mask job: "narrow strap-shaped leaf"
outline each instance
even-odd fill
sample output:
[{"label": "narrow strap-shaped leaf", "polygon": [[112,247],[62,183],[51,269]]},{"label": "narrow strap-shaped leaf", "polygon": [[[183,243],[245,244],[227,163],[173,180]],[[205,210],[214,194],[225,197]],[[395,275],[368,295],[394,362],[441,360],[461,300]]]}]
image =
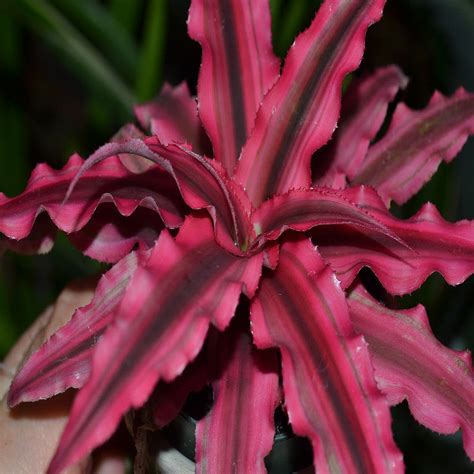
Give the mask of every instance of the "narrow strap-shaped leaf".
[{"label": "narrow strap-shaped leaf", "polygon": [[316,172],[317,179],[314,184],[332,187],[340,175],[352,179],[357,172],[368,151],[370,142],[374,139],[384,120],[389,103],[393,100],[399,89],[406,87],[408,80],[396,65],[379,69],[368,77],[353,81],[343,98],[341,119],[331,141],[320,155],[319,153],[315,164],[316,170],[319,170],[318,164],[331,163],[322,176]]},{"label": "narrow strap-shaped leaf", "polygon": [[267,0],[192,0],[188,22],[189,35],[202,45],[202,63],[198,82],[199,114],[213,145],[215,158],[222,162],[227,172],[231,175],[245,141],[253,127],[256,113],[264,95],[277,79],[279,72],[279,61],[273,54],[271,42],[270,13]]},{"label": "narrow strap-shaped leaf", "polygon": [[236,175],[247,191],[254,206],[276,193],[281,193],[295,187],[308,187],[310,183],[310,160],[313,152],[326,143],[333,133],[339,114],[342,82],[346,74],[354,70],[360,63],[364,45],[364,37],[368,26],[380,18],[384,0],[326,0],[309,28],[297,38],[287,57],[281,78],[266,96],[257,115],[255,127],[244,148]]},{"label": "narrow strap-shaped leaf", "polygon": [[44,399],[60,393],[71,387],[81,388],[90,375],[92,354],[98,341],[112,320],[129,282],[139,263],[143,264],[148,256],[147,253],[132,252],[101,277],[93,299],[88,305],[76,310],[70,321],[61,328],[44,343],[39,350],[30,357],[13,380],[8,397],[8,406],[14,406],[22,402]]},{"label": "narrow strap-shaped leaf", "polygon": [[227,178],[219,164],[193,152],[182,145],[162,145],[155,136],[145,140],[135,139],[120,143],[109,143],[98,149],[83,165],[71,183],[63,202],[68,202],[70,196],[82,178],[84,173],[109,157],[117,154],[136,155],[158,165],[174,179],[185,202],[193,209],[207,209],[214,222],[217,240],[227,249],[236,253],[240,252],[239,248],[245,247],[243,240],[249,235],[250,221],[248,217],[251,207],[243,190],[235,183]]},{"label": "narrow strap-shaped leaf", "polygon": [[233,315],[242,291],[252,298],[260,277],[262,261],[261,255],[248,259],[235,256],[217,245],[210,220],[206,215],[203,219],[188,216],[175,241],[166,231],[162,233],[146,265],[138,268],[132,278],[114,318],[114,323],[102,338],[94,354],[92,374],[87,383],[76,397],[69,421],[49,470],[49,474],[57,473],[84,456],[113,433],[121,417],[129,408],[141,406],[147,399],[159,378],[168,381],[179,375],[200,350],[211,322],[221,330],[226,327]]},{"label": "narrow strap-shaped leaf", "polygon": [[387,397],[390,404],[396,405],[406,398],[414,417],[422,424],[436,431],[446,434],[453,433],[461,427],[466,453],[474,460],[474,375],[470,353],[451,350],[444,346],[436,339],[431,331],[425,309],[421,305],[408,310],[392,310],[385,307],[370,296],[359,283],[351,292],[348,300],[351,317],[356,329],[366,337],[375,370],[375,376],[378,387]]},{"label": "narrow strap-shaped leaf", "polygon": [[63,169],[56,171],[44,164],[38,165],[33,172],[24,192],[17,197],[9,198],[0,193],[0,232],[10,239],[18,240],[28,236],[38,215],[42,212],[46,212],[58,228],[68,233],[81,229],[90,219],[98,206],[102,202],[112,201],[122,215],[131,215],[139,205],[154,209],[169,227],[178,227],[182,221],[183,207],[175,185],[166,173],[156,167],[143,174],[137,175],[125,168],[117,157],[110,157],[95,168],[84,172],[81,180],[70,195],[67,203],[63,203],[64,196],[77,174],[84,165],[84,161],[77,155],[73,155]]},{"label": "narrow strap-shaped leaf", "polygon": [[257,239],[255,245],[260,245],[269,240],[275,240],[287,229],[305,231],[317,226],[333,224],[355,226],[376,239],[379,234],[395,241],[401,246],[405,245],[396,234],[371,215],[348,198],[345,190],[335,190],[327,188],[317,188],[306,190],[293,190],[283,195],[278,195],[262,204],[252,215],[252,222]]},{"label": "narrow strap-shaped leaf", "polygon": [[450,285],[458,285],[474,272],[474,222],[466,220],[451,224],[443,219],[434,205],[428,203],[421,208],[419,212],[408,220],[398,220],[390,214],[377,194],[371,188],[359,187],[346,190],[347,196],[359,205],[407,244],[408,248],[382,236],[376,242],[369,235],[352,228],[341,226],[340,230],[320,227],[313,230],[314,241],[324,258],[336,272],[344,288],[348,288],[360,269],[364,266],[370,267],[384,287],[392,294],[404,294],[409,293],[420,287],[429,275],[434,272],[439,272]]},{"label": "narrow strap-shaped leaf", "polygon": [[196,424],[196,472],[200,474],[216,474],[236,472],[249,473],[265,473],[264,457],[271,451],[274,435],[274,412],[279,401],[278,384],[278,361],[275,353],[259,351],[252,347],[252,342],[248,332],[232,327],[217,341],[217,379],[213,384],[214,403],[209,413]]},{"label": "narrow strap-shaped leaf", "polygon": [[149,102],[135,106],[134,110],[137,118],[144,130],[149,130],[152,134],[157,136],[160,142],[164,145],[175,142],[178,143],[186,143],[191,145],[194,152],[203,154],[207,148],[206,144],[207,138],[202,128],[198,115],[196,100],[191,96],[186,82],[183,82],[174,88],[167,83],[165,83],[158,96],[153,100]]},{"label": "narrow strap-shaped leaf", "polygon": [[403,472],[401,456],[392,440],[389,409],[383,396],[377,389],[373,377],[373,371],[365,341],[361,336],[357,336],[352,327],[344,294],[332,272],[324,263],[309,241],[302,240],[281,245],[278,269],[265,277],[251,307],[252,329],[257,347],[278,346],[281,352],[283,383],[285,402],[291,424],[295,433],[309,437],[313,446],[315,467],[318,473],[380,473]]},{"label": "narrow strap-shaped leaf", "polygon": [[439,93],[435,93],[425,110],[415,111],[402,104],[397,107],[390,127],[386,135],[378,142],[370,148],[367,156],[354,179],[352,184],[367,184],[376,188],[381,196],[387,204],[392,200],[402,205],[421,188],[433,175],[441,161],[450,162],[462,148],[469,134],[474,133],[474,95],[466,93],[463,89],[459,89],[452,97],[446,98]]}]

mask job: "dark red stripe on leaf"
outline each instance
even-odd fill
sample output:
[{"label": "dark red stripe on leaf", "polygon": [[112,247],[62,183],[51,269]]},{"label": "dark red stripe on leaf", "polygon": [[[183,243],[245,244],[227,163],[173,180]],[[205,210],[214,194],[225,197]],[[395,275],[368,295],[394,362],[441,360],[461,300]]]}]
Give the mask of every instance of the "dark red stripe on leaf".
[{"label": "dark red stripe on leaf", "polygon": [[349,286],[361,268],[367,266],[371,268],[385,288],[392,294],[406,294],[420,287],[429,275],[434,272],[440,272],[450,285],[460,284],[469,276],[474,273],[474,222],[466,220],[450,223],[444,220],[433,204],[425,204],[419,212],[408,220],[398,220],[390,214],[376,192],[369,188],[359,187],[345,189],[347,197],[369,212],[377,220],[406,243],[408,247],[404,247],[393,241],[381,236],[374,240],[370,235],[345,226],[324,228],[320,227],[312,231],[313,240],[324,258],[335,271],[345,289]]},{"label": "dark red stripe on leaf", "polygon": [[134,155],[144,158],[156,164],[174,179],[185,202],[193,209],[207,209],[214,222],[218,242],[232,252],[239,253],[244,244],[241,239],[248,235],[250,204],[243,191],[234,183],[226,177],[219,164],[197,154],[181,145],[172,145],[164,146],[154,136],[146,140],[134,139],[121,143],[109,143],[98,149],[81,167],[70,184],[64,200],[66,204],[85,173],[113,155],[121,154]]},{"label": "dark red stripe on leaf", "polygon": [[146,265],[138,269],[134,275],[115,317],[115,323],[102,338],[95,352],[91,377],[76,399],[70,418],[59,447],[48,472],[55,474],[82,457],[112,434],[124,412],[131,407],[140,407],[148,397],[158,379],[171,380],[181,373],[189,362],[195,358],[203,343],[208,327],[211,322],[220,329],[224,328],[232,317],[242,291],[252,296],[258,283],[262,261],[260,256],[249,259],[238,258],[216,244],[211,224],[207,218],[190,218],[186,220],[175,242],[166,232],[162,233]]},{"label": "dark red stripe on leaf", "polygon": [[451,98],[445,98],[439,93],[435,93],[427,107],[420,111],[413,111],[403,104],[398,106],[387,134],[371,148],[361,168],[353,181],[353,184],[367,184],[377,189],[381,197],[388,203],[392,200],[402,205],[421,188],[433,175],[442,160],[449,162],[457,155],[469,135],[474,133],[474,95],[466,93],[463,89],[459,89]]},{"label": "dark red stripe on leaf", "polygon": [[445,434],[453,433],[461,427],[466,453],[474,460],[474,375],[470,353],[451,350],[444,346],[436,339],[431,331],[425,309],[421,305],[408,310],[392,310],[385,307],[370,296],[359,283],[351,292],[348,300],[351,317],[356,328],[367,340],[375,370],[375,377],[379,388],[387,397],[390,404],[396,405],[406,398],[413,414],[418,421],[429,428]]},{"label": "dark red stripe on leaf", "polygon": [[292,242],[281,245],[279,265],[276,271],[264,279],[251,307],[252,325],[255,341],[259,347],[278,346],[281,351],[285,403],[293,429],[298,434],[309,437],[313,445],[316,469],[322,473],[345,472],[349,473],[392,472],[402,472],[401,459],[391,437],[389,411],[384,399],[375,387],[372,368],[365,343],[361,336],[357,336],[352,328],[344,295],[332,273],[325,265],[309,241]]},{"label": "dark red stripe on leaf", "polygon": [[0,231],[8,238],[18,240],[28,236],[38,215],[42,212],[46,212],[57,227],[67,233],[79,230],[89,221],[100,202],[113,202],[122,215],[131,215],[138,206],[148,207],[156,211],[168,226],[175,227],[181,225],[183,207],[175,185],[163,171],[155,167],[140,175],[135,174],[126,169],[117,157],[110,156],[94,169],[85,171],[80,181],[70,195],[67,203],[63,204],[64,197],[71,184],[84,165],[83,160],[77,155],[73,155],[63,169],[56,171],[44,164],[38,165],[33,172],[24,192],[17,197],[9,198],[0,194]]},{"label": "dark red stripe on leaf", "polygon": [[[188,205],[195,209],[207,208],[214,221],[218,240],[232,252],[234,244],[243,249],[246,245],[245,240],[250,233],[250,223],[249,216],[251,209],[251,205],[243,189],[236,183],[228,177],[219,163],[200,156],[181,146],[171,147],[163,147],[152,138],[146,141],[150,149],[167,159],[171,164],[183,196]],[[229,237],[233,238],[229,243]]]},{"label": "dark red stripe on leaf", "polygon": [[[350,180],[354,177],[367,153],[370,142],[374,139],[384,120],[389,103],[393,100],[399,89],[406,87],[408,80],[396,65],[378,69],[375,73],[365,78],[353,81],[343,98],[342,105],[341,119],[330,143],[318,154],[314,163],[316,175],[313,179],[314,184],[321,186],[337,187],[338,181],[345,183],[346,175]],[[319,171],[325,166],[324,175]]]},{"label": "dark red stripe on leaf", "polygon": [[235,326],[218,337],[215,351],[217,358],[214,362],[217,378],[213,384],[214,402],[210,412],[197,423],[196,436],[196,473],[218,474],[230,472],[255,473],[265,473],[264,458],[272,448],[274,433],[274,412],[279,399],[278,386],[278,361],[275,353],[259,351],[252,347],[251,339],[246,331]]},{"label": "dark red stripe on leaf", "polygon": [[260,245],[269,240],[275,240],[287,229],[304,231],[317,226],[334,224],[354,226],[360,229],[366,234],[377,240],[379,235],[392,240],[402,247],[406,245],[396,234],[371,215],[348,198],[345,190],[337,191],[325,188],[318,188],[314,189],[290,191],[283,195],[279,195],[264,203],[252,214],[252,221],[256,237],[256,245]]},{"label": "dark red stripe on leaf", "polygon": [[90,304],[75,311],[70,321],[61,328],[44,343],[39,350],[32,355],[16,376],[9,391],[8,402],[11,407],[22,402],[48,398],[62,392],[71,387],[80,388],[90,376],[92,354],[97,343],[108,326],[112,321],[130,280],[138,265],[146,261],[148,254],[140,252],[132,252],[102,276],[96,289],[94,297]]},{"label": "dark red stripe on leaf", "polygon": [[279,62],[273,54],[271,44],[270,17],[268,2],[264,0],[193,0],[189,14],[188,27],[189,35],[201,44],[203,52],[198,88],[199,106],[199,114],[212,142],[216,158],[222,162],[228,173],[232,173],[242,147],[253,126],[256,112],[264,95],[273,84],[278,76]]},{"label": "dark red stripe on leaf", "polygon": [[255,127],[243,151],[236,175],[244,185],[252,201],[256,205],[277,192],[284,192],[293,187],[307,187],[310,183],[310,158],[314,151],[326,143],[334,130],[339,115],[341,87],[344,76],[358,66],[361,59],[365,33],[369,25],[380,18],[384,0],[371,1],[367,0],[346,1],[326,0],[309,29],[298,37],[287,58],[281,78],[265,98],[258,113]]}]

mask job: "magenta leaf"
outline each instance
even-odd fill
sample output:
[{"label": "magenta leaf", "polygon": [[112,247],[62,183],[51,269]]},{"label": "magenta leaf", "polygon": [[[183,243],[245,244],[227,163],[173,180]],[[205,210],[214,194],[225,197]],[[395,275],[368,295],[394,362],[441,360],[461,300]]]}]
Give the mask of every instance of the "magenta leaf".
[{"label": "magenta leaf", "polygon": [[132,252],[102,276],[96,289],[93,300],[88,305],[76,310],[70,321],[61,328],[32,355],[13,380],[8,397],[8,406],[14,406],[22,402],[48,398],[62,392],[71,387],[76,388],[81,388],[90,375],[92,354],[98,341],[111,321],[121,301],[131,277],[139,264],[143,264],[148,257],[148,253]]},{"label": "magenta leaf", "polygon": [[[119,129],[109,141],[116,143],[122,143],[132,139],[145,139],[146,137],[145,133],[132,123],[128,123]],[[126,168],[136,173],[141,173],[145,171],[153,165],[150,161],[142,157],[138,157],[135,155],[125,154],[121,154],[119,158]]]},{"label": "magenta leaf", "polygon": [[55,239],[57,234],[57,230],[49,217],[45,213],[41,213],[35,220],[29,234],[21,240],[11,240],[0,233],[0,255],[2,255],[5,250],[10,250],[15,252],[29,255],[46,253],[50,251],[54,245]]},{"label": "magenta leaf", "polygon": [[245,248],[244,240],[249,233],[250,222],[248,216],[250,212],[251,206],[244,192],[239,185],[228,179],[219,164],[195,153],[182,145],[172,145],[164,146],[154,137],[145,140],[135,139],[120,143],[109,143],[98,149],[81,167],[70,184],[64,200],[67,203],[85,173],[110,157],[119,154],[135,155],[144,158],[157,165],[174,179],[185,202],[193,209],[207,209],[214,222],[217,241],[227,249],[236,253],[240,252],[239,248]]},{"label": "magenta leaf", "polygon": [[402,104],[397,107],[387,134],[378,142],[370,148],[367,156],[354,179],[352,184],[367,184],[375,188],[387,204],[392,200],[402,205],[412,196],[431,178],[441,161],[450,162],[462,148],[469,134],[474,133],[474,95],[466,93],[463,89],[459,89],[452,97],[447,98],[436,92],[426,108],[420,111],[415,111]]},{"label": "magenta leaf", "polygon": [[226,327],[233,315],[242,291],[252,298],[260,277],[262,258],[258,256],[248,259],[240,258],[224,250],[216,244],[209,218],[188,217],[174,241],[165,230],[161,235],[146,265],[140,266],[134,274],[114,318],[114,323],[103,336],[94,353],[92,375],[75,400],[68,423],[55,456],[50,466],[49,473],[57,473],[82,457],[112,434],[122,416],[129,408],[141,406],[147,399],[159,378],[169,382],[179,375],[200,350],[210,323],[222,330]]},{"label": "magenta leaf", "polygon": [[311,26],[297,38],[287,57],[281,78],[266,96],[257,115],[255,127],[243,150],[236,176],[246,189],[252,202],[256,205],[276,193],[282,193],[293,187],[308,187],[310,183],[310,161],[312,153],[326,143],[332,135],[339,116],[342,82],[346,74],[354,70],[360,63],[364,45],[364,38],[367,27],[381,17],[384,0],[357,0],[348,1],[326,0],[320,8]]},{"label": "magenta leaf", "polygon": [[140,207],[129,217],[125,217],[119,214],[111,203],[104,203],[95,211],[94,218],[79,231],[69,234],[69,239],[83,254],[102,262],[115,263],[126,255],[135,247],[144,250],[152,248],[163,227],[163,223],[156,217],[156,213],[152,210]]},{"label": "magenta leaf", "polygon": [[184,406],[187,399],[191,393],[200,391],[210,382],[209,367],[210,360],[214,363],[218,355],[214,352],[208,350],[208,341],[211,335],[217,332],[212,325],[209,329],[206,342],[198,355],[185,369],[180,375],[170,382],[160,381],[150,399],[152,408],[153,419],[157,426],[161,428],[169,424],[173,419],[177,417]]},{"label": "magenta leaf", "polygon": [[198,82],[199,114],[213,145],[215,159],[221,161],[228,173],[232,175],[236,163],[246,139],[253,127],[257,110],[264,95],[277,79],[279,72],[279,62],[272,52],[269,5],[267,0],[192,0],[189,13],[188,26],[189,35],[202,45],[202,63]]},{"label": "magenta leaf", "polygon": [[219,163],[196,154],[181,145],[164,147],[153,139],[147,139],[146,144],[150,150],[167,160],[170,164],[177,183],[185,201],[192,209],[208,209],[214,223],[218,242],[230,251],[236,250],[235,247],[245,248],[247,244],[246,240],[250,232],[250,219],[251,205],[245,193],[241,187],[227,176]]},{"label": "magenta leaf", "polygon": [[431,331],[425,309],[420,305],[408,310],[390,310],[372,298],[359,283],[351,292],[348,300],[351,317],[355,327],[366,338],[375,370],[375,376],[378,388],[386,395],[390,404],[397,404],[406,398],[414,417],[421,423],[429,428],[444,434],[453,433],[461,428],[466,451],[470,458],[474,460],[474,408],[473,404],[474,378],[470,353],[451,350],[441,344],[434,336]]},{"label": "magenta leaf", "polygon": [[343,98],[342,104],[341,119],[332,139],[325,148],[318,153],[315,165],[318,170],[318,163],[331,163],[322,176],[318,176],[314,184],[333,187],[342,176],[345,183],[346,175],[350,180],[354,177],[367,153],[370,142],[374,139],[384,120],[389,103],[393,100],[400,88],[406,88],[408,80],[397,66],[390,66],[378,69],[373,75],[352,82]]},{"label": "magenta leaf", "polygon": [[466,220],[451,224],[442,218],[433,204],[425,204],[417,214],[407,220],[398,220],[390,214],[377,194],[369,188],[359,187],[345,190],[348,197],[356,202],[407,244],[409,248],[400,246],[398,242],[379,236],[377,242],[369,235],[347,227],[338,232],[330,228],[317,227],[312,234],[321,254],[335,271],[345,289],[350,285],[361,268],[367,266],[371,268],[385,288],[392,294],[406,294],[420,287],[429,275],[434,272],[439,272],[450,285],[458,285],[474,272],[474,222]]},{"label": "magenta leaf", "polygon": [[377,473],[402,472],[403,466],[401,456],[392,439],[390,428],[390,413],[385,400],[375,386],[372,367],[365,341],[361,336],[357,336],[352,327],[344,294],[333,274],[324,263],[309,241],[300,241],[282,243],[278,268],[264,278],[251,307],[252,329],[257,346],[263,348],[276,346],[281,350],[283,383],[286,407],[294,432],[300,435],[309,437],[313,446],[315,467],[319,473],[346,472]]},{"label": "magenta leaf", "polygon": [[305,231],[317,226],[326,225],[347,225],[361,229],[365,234],[377,240],[379,234],[387,237],[403,248],[404,244],[397,235],[362,208],[349,199],[345,190],[335,190],[327,188],[316,188],[305,190],[293,190],[283,195],[278,195],[262,204],[251,217],[258,244],[271,240],[278,239],[283,232],[288,229],[300,231]]},{"label": "magenta leaf", "polygon": [[165,173],[156,167],[140,175],[130,172],[115,155],[109,157],[92,170],[85,171],[80,182],[75,187],[67,202],[63,203],[66,192],[85,163],[78,155],[73,155],[62,170],[56,171],[43,164],[38,165],[33,172],[24,193],[10,199],[0,194],[0,232],[10,239],[19,240],[29,235],[38,216],[44,211],[48,214],[56,227],[68,233],[79,230],[87,224],[101,202],[113,202],[121,215],[129,216],[140,206],[148,207],[158,213],[167,226],[176,227],[181,224],[183,207],[174,184]]},{"label": "magenta leaf", "polygon": [[278,381],[278,361],[275,352],[255,350],[248,332],[234,325],[219,337],[215,351],[218,356],[215,360],[216,379],[212,385],[214,397],[214,403],[208,414],[196,424],[196,473],[218,474],[232,472],[253,473],[265,473],[264,457],[271,451],[274,435],[274,413],[279,400]]},{"label": "magenta leaf", "polygon": [[173,87],[165,83],[159,94],[153,101],[135,106],[135,114],[139,122],[143,129],[149,131],[152,135],[156,135],[162,144],[167,145],[171,143],[186,143],[192,146],[193,151],[200,154],[204,154],[208,140],[204,133],[198,117],[197,105],[195,100],[190,94],[189,89],[186,83],[182,82],[178,86]]}]

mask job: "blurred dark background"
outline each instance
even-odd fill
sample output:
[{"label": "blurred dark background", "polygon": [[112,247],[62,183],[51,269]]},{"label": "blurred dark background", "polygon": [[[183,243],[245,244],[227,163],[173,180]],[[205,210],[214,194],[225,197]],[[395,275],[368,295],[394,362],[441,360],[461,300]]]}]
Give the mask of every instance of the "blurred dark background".
[{"label": "blurred dark background", "polygon": [[[164,80],[176,84],[185,79],[194,93],[200,60],[200,48],[187,37],[185,23],[190,0],[0,0],[0,189],[9,196],[21,192],[35,163],[46,162],[55,167],[61,167],[71,153],[77,152],[86,157],[115,133],[122,124],[133,120],[132,104],[152,98]],[[435,88],[448,95],[461,86],[474,93],[474,0],[388,0],[383,20],[369,29],[365,58],[358,74],[392,63],[398,64],[410,78],[410,85],[400,98],[413,107],[424,107]],[[0,258],[0,359],[4,356],[17,338],[69,280],[100,271],[100,266],[75,251],[64,236],[60,236],[52,252],[48,255],[29,257],[7,253]],[[408,307],[419,301],[426,305],[434,333],[445,344],[455,349],[474,348],[474,278],[455,288],[448,287],[439,276],[433,275],[422,289],[399,302]],[[434,434],[420,426],[410,417],[405,403],[393,409],[396,441],[404,452],[408,473],[473,473],[474,466],[464,455],[459,435],[447,437]],[[414,213],[427,200],[434,202],[448,221],[474,217],[474,141],[472,137],[452,165],[442,165],[430,183],[402,209],[392,209],[398,216],[406,217]],[[274,49],[282,58],[297,32],[310,23],[319,0],[272,0]]]}]

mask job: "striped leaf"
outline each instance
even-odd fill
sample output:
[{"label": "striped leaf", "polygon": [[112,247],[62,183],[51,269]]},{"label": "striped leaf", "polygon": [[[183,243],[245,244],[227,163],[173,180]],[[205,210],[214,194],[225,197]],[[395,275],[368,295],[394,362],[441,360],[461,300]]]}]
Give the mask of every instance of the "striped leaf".
[{"label": "striped leaf", "polygon": [[211,322],[221,330],[226,327],[233,315],[242,291],[252,298],[260,277],[262,259],[259,255],[250,259],[240,258],[224,250],[216,244],[211,223],[207,218],[188,217],[174,241],[165,230],[161,235],[146,264],[139,267],[134,274],[114,318],[114,323],[103,336],[95,351],[91,377],[76,398],[68,423],[48,472],[58,473],[87,454],[111,435],[125,412],[132,407],[139,407],[147,400],[158,380],[170,381],[179,375],[200,350]]},{"label": "striped leaf", "polygon": [[366,28],[381,17],[384,0],[325,0],[310,27],[297,38],[286,59],[281,78],[266,96],[258,113],[254,129],[243,150],[236,176],[246,189],[252,202],[256,205],[276,193],[282,193],[293,187],[308,187],[310,183],[310,161],[312,154],[329,140],[336,126],[340,110],[342,82],[346,74],[358,67],[362,57]]},{"label": "striped leaf", "polygon": [[371,268],[381,283],[390,293],[399,295],[409,293],[420,287],[427,277],[434,272],[440,272],[450,285],[460,284],[469,276],[474,273],[474,222],[466,220],[450,223],[444,220],[433,204],[425,204],[416,215],[407,220],[396,219],[386,209],[384,204],[375,192],[369,188],[359,187],[346,190],[347,195],[409,246],[401,247],[399,243],[381,236],[375,241],[370,235],[348,227],[339,227],[337,232],[332,228],[319,227],[312,231],[313,239],[322,255],[334,270],[345,288],[349,286],[361,268],[367,266]]},{"label": "striped leaf", "polygon": [[207,415],[196,424],[196,472],[203,474],[234,472],[237,465],[239,472],[258,473],[265,473],[264,457],[271,451],[274,435],[274,412],[279,400],[278,381],[278,361],[275,353],[268,351],[257,351],[252,345],[251,339],[245,328],[233,324],[231,328],[219,337],[214,350],[217,355],[214,365],[216,379],[212,384],[214,399],[213,406]]},{"label": "striped leaf", "polygon": [[309,438],[313,446],[315,467],[319,473],[379,473],[402,472],[403,466],[401,457],[392,439],[390,427],[390,414],[385,400],[375,386],[373,371],[365,341],[353,331],[344,294],[333,274],[325,265],[309,241],[300,240],[282,244],[278,268],[264,278],[251,308],[252,329],[257,346],[263,348],[276,346],[281,350],[283,385],[286,407],[292,427],[295,433]]},{"label": "striped leaf", "polygon": [[329,163],[322,176],[316,172],[316,179],[313,184],[338,188],[337,183],[341,181],[341,187],[345,187],[346,177],[352,179],[357,172],[367,153],[370,143],[374,139],[384,120],[389,103],[393,100],[400,88],[406,88],[408,80],[396,65],[379,69],[368,77],[353,81],[343,98],[340,122],[332,140],[317,156],[315,164],[316,170]]},{"label": "striped leaf", "polygon": [[267,0],[192,0],[189,13],[188,26],[189,35],[202,45],[202,63],[198,82],[199,115],[212,142],[215,158],[222,162],[229,175],[233,174],[234,167],[244,144],[254,125],[255,115],[264,95],[277,79],[279,71],[279,62],[272,52],[269,6]]},{"label": "striped leaf", "polygon": [[436,339],[431,331],[425,309],[421,305],[408,310],[391,310],[374,300],[359,283],[351,292],[348,300],[351,317],[355,327],[366,338],[375,370],[375,377],[379,388],[387,397],[390,404],[395,405],[406,399],[415,418],[424,425],[440,433],[450,434],[461,428],[466,452],[474,461],[474,410],[472,404],[472,395],[474,391],[474,375],[470,353],[451,350],[444,346]]},{"label": "striped leaf", "polygon": [[392,200],[399,204],[403,204],[412,196],[431,178],[441,161],[450,162],[458,153],[470,134],[474,134],[474,95],[466,93],[463,89],[459,89],[451,98],[445,98],[439,93],[435,93],[426,108],[420,111],[413,111],[402,103],[397,107],[387,134],[378,142],[370,148],[367,156],[352,183],[357,184],[366,184],[376,188],[378,192],[387,204]]},{"label": "striped leaf", "polygon": [[81,388],[90,375],[92,354],[99,340],[112,320],[129,282],[138,265],[144,263],[148,257],[147,253],[132,252],[101,277],[93,299],[87,306],[77,309],[69,321],[43,344],[40,349],[31,356],[13,380],[8,396],[8,406],[14,406],[22,402],[44,399],[60,393],[71,387],[76,388]]},{"label": "striped leaf", "polygon": [[[116,156],[110,156],[96,167],[84,172],[80,181],[70,194],[67,202],[63,202],[68,189],[84,165],[84,161],[77,155],[73,155],[62,169],[57,171],[44,164],[38,165],[33,172],[24,192],[12,199],[0,194],[0,231],[5,237],[14,241],[20,241],[30,235],[28,247],[33,248],[35,241],[39,251],[47,250],[51,243],[51,226],[45,217],[35,227],[35,222],[45,212],[57,228],[68,233],[79,231],[88,223],[98,208],[101,208],[96,225],[107,225],[115,212],[111,206],[102,209],[101,203],[111,202],[122,216],[130,216],[140,206],[149,208],[157,213],[157,226],[162,221],[170,228],[178,227],[182,223],[184,206],[175,185],[167,174],[156,167],[140,175],[132,173],[120,161]],[[111,252],[106,260],[115,261],[122,257]],[[35,235],[30,236],[33,230]]]}]

